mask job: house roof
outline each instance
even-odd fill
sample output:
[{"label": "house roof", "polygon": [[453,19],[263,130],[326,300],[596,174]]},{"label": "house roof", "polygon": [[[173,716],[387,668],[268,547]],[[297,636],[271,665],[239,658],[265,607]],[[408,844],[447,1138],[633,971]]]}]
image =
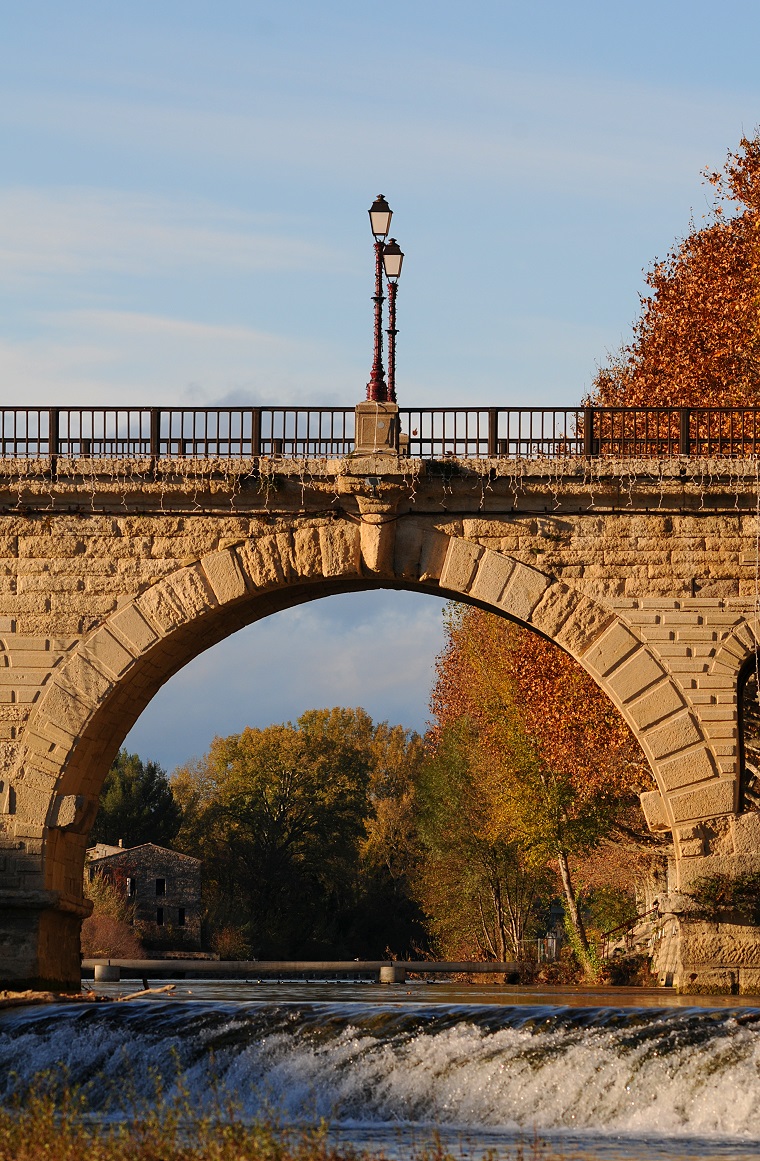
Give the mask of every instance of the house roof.
[{"label": "house roof", "polygon": [[156,844],[150,843],[146,843],[128,848],[120,848],[114,853],[89,860],[89,866],[93,866],[96,864],[118,860],[125,855],[133,856],[137,852],[150,849],[161,852],[176,858],[195,863],[200,865],[202,860],[171,849],[162,847]]}]

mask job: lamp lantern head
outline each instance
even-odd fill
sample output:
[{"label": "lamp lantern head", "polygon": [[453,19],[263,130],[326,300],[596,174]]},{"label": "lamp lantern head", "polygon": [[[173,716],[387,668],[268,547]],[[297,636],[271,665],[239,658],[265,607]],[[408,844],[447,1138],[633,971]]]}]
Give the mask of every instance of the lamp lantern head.
[{"label": "lamp lantern head", "polygon": [[385,244],[383,252],[383,261],[385,273],[387,278],[392,281],[397,281],[400,275],[404,256],[395,238],[391,238],[389,242]]},{"label": "lamp lantern head", "polygon": [[385,238],[389,232],[392,215],[392,212],[384,196],[380,193],[375,200],[369,211],[370,222],[373,235],[376,239]]}]

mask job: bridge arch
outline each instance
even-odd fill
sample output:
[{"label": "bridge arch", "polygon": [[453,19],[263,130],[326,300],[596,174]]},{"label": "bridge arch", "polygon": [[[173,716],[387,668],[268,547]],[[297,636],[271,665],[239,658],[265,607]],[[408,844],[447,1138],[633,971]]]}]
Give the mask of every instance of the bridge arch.
[{"label": "bridge arch", "polygon": [[711,747],[685,693],[635,629],[619,613],[532,565],[463,537],[407,519],[391,529],[385,522],[361,524],[337,519],[236,542],[189,562],[143,589],[84,637],[55,670],[26,728],[15,779],[16,811],[45,823],[44,885],[57,902],[42,925],[50,956],[78,962],[78,933],[82,910],[82,871],[88,833],[95,818],[102,781],[122,740],[160,686],[194,657],[240,628],[277,611],[327,595],[380,587],[416,590],[471,603],[528,627],[560,645],[586,669],[627,720],[652,765],[659,789],[642,796],[650,827],[677,831],[680,823],[730,812],[735,804],[734,779],[719,776]]}]

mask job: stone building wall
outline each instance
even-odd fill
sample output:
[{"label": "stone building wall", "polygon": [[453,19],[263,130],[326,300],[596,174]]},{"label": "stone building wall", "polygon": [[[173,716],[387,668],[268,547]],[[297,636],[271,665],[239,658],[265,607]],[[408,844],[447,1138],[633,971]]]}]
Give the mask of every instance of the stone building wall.
[{"label": "stone building wall", "polygon": [[104,857],[88,860],[88,872],[103,874],[134,905],[135,921],[141,939],[147,949],[201,950],[201,861],[190,856],[149,843],[126,849]]}]

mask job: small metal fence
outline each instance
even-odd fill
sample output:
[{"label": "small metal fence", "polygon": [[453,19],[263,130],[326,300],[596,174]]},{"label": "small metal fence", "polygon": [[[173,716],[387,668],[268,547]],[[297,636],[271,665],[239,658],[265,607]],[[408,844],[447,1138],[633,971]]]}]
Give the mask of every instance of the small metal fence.
[{"label": "small metal fence", "polygon": [[301,407],[241,408],[176,408],[25,408],[0,410],[0,455],[23,458],[47,458],[52,457],[126,459],[170,459],[181,458],[234,459],[286,455],[292,458],[339,457],[350,453],[354,446],[354,408],[315,408]]},{"label": "small metal fence", "polygon": [[555,962],[558,958],[565,939],[560,935],[554,934],[536,938],[524,939],[519,941],[519,957],[522,961],[535,964]]},{"label": "small metal fence", "polygon": [[[601,457],[655,459],[674,457],[737,458],[760,455],[760,408],[476,408],[400,408],[401,452],[420,459],[477,458],[547,460]],[[150,459],[202,458],[227,460],[264,457],[333,458],[349,455],[355,447],[355,408],[290,406],[286,407],[171,408],[0,408],[0,457],[43,459],[69,458]]]}]

